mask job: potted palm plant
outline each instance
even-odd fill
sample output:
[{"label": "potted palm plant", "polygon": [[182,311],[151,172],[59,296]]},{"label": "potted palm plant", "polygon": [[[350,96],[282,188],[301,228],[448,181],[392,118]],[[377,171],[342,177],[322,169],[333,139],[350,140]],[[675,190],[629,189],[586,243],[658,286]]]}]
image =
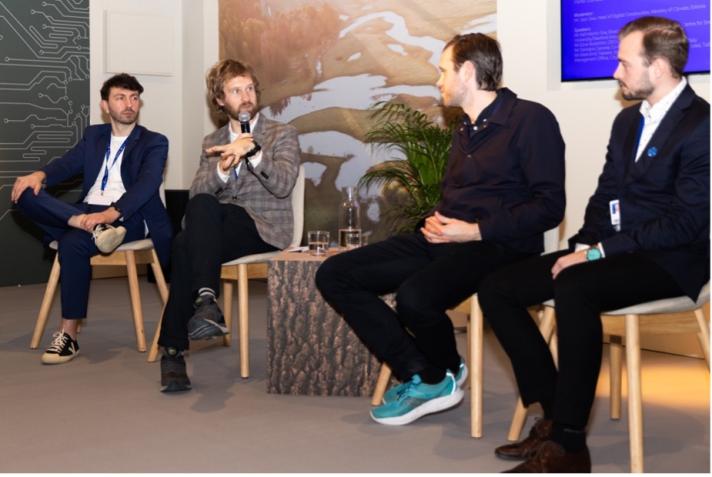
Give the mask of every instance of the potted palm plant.
[{"label": "potted palm plant", "polygon": [[371,107],[374,124],[365,135],[366,142],[393,152],[398,152],[398,156],[369,168],[359,181],[358,186],[363,188],[378,184],[382,190],[395,192],[398,199],[383,212],[393,232],[412,231],[421,220],[437,205],[441,197],[441,184],[447,162],[451,141],[452,127],[442,127],[433,121],[424,113],[402,103],[396,102],[380,102]]}]

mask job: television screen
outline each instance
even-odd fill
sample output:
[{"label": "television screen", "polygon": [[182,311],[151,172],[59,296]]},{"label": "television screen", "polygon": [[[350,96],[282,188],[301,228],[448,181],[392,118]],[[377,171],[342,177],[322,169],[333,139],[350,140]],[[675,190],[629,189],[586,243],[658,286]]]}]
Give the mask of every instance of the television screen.
[{"label": "television screen", "polygon": [[561,0],[561,27],[562,81],[572,81],[596,79],[610,79],[617,65],[618,31],[624,24],[638,17],[650,15],[666,17],[679,21],[686,30],[690,44],[689,57],[685,73],[708,73],[710,69],[710,0]]}]

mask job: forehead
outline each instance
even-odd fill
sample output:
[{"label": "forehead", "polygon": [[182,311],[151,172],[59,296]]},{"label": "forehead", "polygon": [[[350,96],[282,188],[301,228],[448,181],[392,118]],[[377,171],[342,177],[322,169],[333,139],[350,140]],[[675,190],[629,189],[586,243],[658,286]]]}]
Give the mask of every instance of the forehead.
[{"label": "forehead", "polygon": [[442,69],[447,69],[453,66],[453,62],[452,58],[453,52],[453,47],[452,45],[443,50],[441,55],[439,64]]},{"label": "forehead", "polygon": [[224,89],[229,90],[239,88],[241,89],[254,84],[253,79],[249,76],[237,76],[227,80],[224,84]]},{"label": "forehead", "polygon": [[621,38],[619,46],[619,55],[622,59],[631,60],[637,56],[642,58],[643,42],[643,32],[639,31],[635,31]]},{"label": "forehead", "polygon": [[139,92],[127,89],[120,87],[111,87],[108,95],[109,97],[124,96],[139,96]]}]

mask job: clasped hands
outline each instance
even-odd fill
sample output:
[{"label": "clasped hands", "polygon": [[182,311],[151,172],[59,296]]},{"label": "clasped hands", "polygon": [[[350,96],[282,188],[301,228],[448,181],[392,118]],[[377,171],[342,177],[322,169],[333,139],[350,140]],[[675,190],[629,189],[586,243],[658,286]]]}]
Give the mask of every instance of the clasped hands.
[{"label": "clasped hands", "polygon": [[232,167],[236,166],[242,158],[254,149],[257,145],[253,137],[250,133],[242,133],[231,143],[223,145],[217,145],[206,149],[206,153],[210,155],[220,154],[220,169],[226,174]]},{"label": "clasped hands", "polygon": [[474,241],[478,241],[482,239],[478,223],[471,223],[461,220],[447,217],[436,211],[434,214],[426,218],[424,225],[420,230],[427,241],[434,244]]}]

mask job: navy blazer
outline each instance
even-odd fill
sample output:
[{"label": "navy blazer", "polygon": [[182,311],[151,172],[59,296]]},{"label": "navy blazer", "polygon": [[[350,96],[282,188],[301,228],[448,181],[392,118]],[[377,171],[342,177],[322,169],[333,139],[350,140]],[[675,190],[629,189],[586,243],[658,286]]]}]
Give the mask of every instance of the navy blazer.
[{"label": "navy blazer", "polygon": [[[688,85],[670,108],[636,163],[633,158],[637,148],[636,140],[641,117],[638,105],[626,108],[619,113],[613,124],[605,164],[596,189],[587,206],[583,227],[570,241],[571,246],[576,242],[587,244],[602,243],[606,256],[634,252],[638,252],[647,256],[668,272],[689,297],[696,299],[702,286],[709,280],[709,250],[710,180],[709,171],[710,149],[710,104],[696,95]],[[617,233],[611,224],[608,201],[620,199],[621,230]]]},{"label": "navy blazer", "polygon": [[[159,194],[159,189],[163,179],[163,174],[168,152],[168,139],[161,134],[153,132],[136,124],[128,138],[121,165],[121,175],[126,192],[116,203],[122,214],[121,221],[137,213],[145,221],[161,264],[165,268],[169,262],[172,231],[167,212]],[[82,202],[101,171],[111,134],[111,124],[87,126],[81,141],[61,157],[51,162],[41,169],[46,175],[46,186],[52,186],[83,173],[82,192],[78,202]]]}]

